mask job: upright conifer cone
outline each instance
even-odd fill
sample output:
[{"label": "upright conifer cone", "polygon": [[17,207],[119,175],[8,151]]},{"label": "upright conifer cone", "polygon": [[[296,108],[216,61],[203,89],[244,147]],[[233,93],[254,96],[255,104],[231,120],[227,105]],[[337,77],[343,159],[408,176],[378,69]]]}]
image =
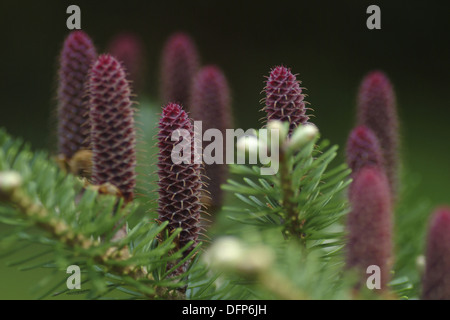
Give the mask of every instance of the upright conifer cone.
[{"label": "upright conifer cone", "polygon": [[109,55],[101,55],[92,67],[89,80],[90,116],[92,126],[91,133],[93,160],[92,182],[96,185],[109,183],[117,187],[127,203],[133,199],[135,184],[135,165],[136,167],[134,113],[130,96],[130,88],[122,66],[115,58]]},{"label": "upright conifer cone", "polygon": [[346,155],[347,153],[347,163],[352,172],[353,177],[362,167],[369,166],[375,166],[384,169],[383,155],[377,138],[371,130],[365,126],[359,126],[354,128],[348,137]]},{"label": "upright conifer cone", "polygon": [[[231,100],[228,84],[225,76],[219,68],[211,65],[202,68],[196,75],[194,79],[191,94],[191,104],[190,102],[191,117],[196,121],[202,121],[202,134],[209,129],[219,129],[225,138],[226,129],[232,129]],[[207,190],[210,197],[212,207],[217,208],[221,206],[223,198],[223,193],[220,186],[225,182],[227,175],[227,165],[214,163],[209,165],[205,159],[205,175],[209,178]],[[225,142],[223,145],[222,154],[225,158]]]},{"label": "upright conifer cone", "polygon": [[143,46],[138,36],[132,33],[121,33],[114,37],[109,46],[108,52],[124,65],[124,67],[130,81],[135,92],[139,92],[142,89],[145,68],[144,53]]},{"label": "upright conifer cone", "polygon": [[[158,211],[160,222],[169,221],[169,228],[170,232],[181,227],[181,231],[178,241],[180,249],[191,241],[194,241],[194,246],[190,247],[189,252],[197,243],[200,230],[201,199],[202,187],[201,174],[200,176],[201,165],[195,162],[198,155],[195,151],[194,146],[194,134],[191,120],[186,113],[178,104],[170,103],[163,108],[162,114],[159,124],[158,144],[159,148],[158,167],[159,183],[159,204]],[[188,163],[181,163],[177,164],[172,161],[172,151],[175,145],[182,143],[177,141],[171,141],[172,134],[178,129],[187,131],[191,138],[191,158],[186,158]]]},{"label": "upright conifer cone", "polygon": [[88,79],[88,72],[97,55],[94,45],[88,35],[82,31],[77,30],[70,33],[65,40],[60,57],[60,61],[57,97],[58,103],[57,113],[58,115],[58,152],[68,160],[78,151],[84,149],[88,149],[90,145],[89,107],[87,103],[86,90],[85,86]]},{"label": "upright conifer cone", "polygon": [[392,245],[391,235],[392,231],[392,212],[389,185],[384,171],[374,167],[364,167],[357,172],[351,187],[349,197],[351,210],[347,218],[348,241],[347,246],[347,268],[356,269],[361,276],[360,285],[364,285],[367,278],[367,267],[374,265],[380,268],[381,280],[380,278],[381,289],[386,289],[387,283],[389,282],[391,265]]},{"label": "upright conifer cone", "polygon": [[431,300],[450,300],[450,208],[446,207],[439,208],[433,213],[428,231],[426,251],[425,272],[423,279],[422,292],[422,299]]},{"label": "upright conifer cone", "polygon": [[186,33],[176,33],[169,38],[162,51],[160,75],[161,87],[161,97],[164,103],[175,102],[185,107],[189,101],[189,96],[193,78],[199,67],[199,57],[196,46],[190,37]]},{"label": "upright conifer cone", "polygon": [[266,82],[265,91],[266,95],[265,100],[265,106],[263,109],[267,114],[267,122],[273,120],[288,121],[290,124],[289,135],[291,135],[293,130],[300,124],[304,124],[308,122],[309,118],[306,114],[306,109],[304,98],[300,84],[301,82],[297,80],[295,75],[291,73],[291,70],[283,66],[277,66],[271,70],[270,74]]},{"label": "upright conifer cone", "polygon": [[359,125],[364,125],[372,130],[378,138],[383,155],[386,171],[394,198],[397,190],[399,158],[398,124],[395,94],[389,80],[385,74],[379,71],[373,71],[364,78],[359,89],[357,115]]}]

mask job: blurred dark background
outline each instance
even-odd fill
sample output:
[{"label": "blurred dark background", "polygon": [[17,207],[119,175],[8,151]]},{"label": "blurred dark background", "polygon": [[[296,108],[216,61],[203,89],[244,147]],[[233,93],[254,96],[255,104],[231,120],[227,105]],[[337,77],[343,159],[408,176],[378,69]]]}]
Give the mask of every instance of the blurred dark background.
[{"label": "blurred dark background", "polygon": [[[66,27],[66,7],[71,4],[79,4],[82,14],[82,27],[93,39],[99,51],[103,52],[113,36],[122,31],[133,31],[142,38],[147,52],[147,73],[144,95],[157,102],[159,57],[164,42],[172,32],[183,30],[191,34],[199,49],[203,64],[217,64],[225,71],[232,89],[236,126],[243,128],[259,127],[263,82],[271,67],[281,64],[291,67],[307,89],[308,98],[315,115],[314,121],[320,128],[323,136],[344,147],[346,137],[354,123],[355,99],[358,86],[363,76],[372,69],[381,69],[386,72],[395,86],[402,128],[404,162],[409,171],[423,178],[419,189],[435,203],[450,203],[450,132],[449,128],[450,104],[450,64],[449,59],[450,3],[445,1],[300,1],[132,1],[65,1],[57,0],[35,1],[2,1],[0,5],[0,29],[1,34],[0,67],[1,80],[0,125],[13,134],[31,142],[35,149],[51,149],[50,137],[54,134],[50,119],[55,106],[55,79],[59,50],[68,31]],[[366,9],[372,3],[381,7],[381,30],[367,30],[366,25]]]},{"label": "blurred dark background", "polygon": [[[446,1],[301,1],[134,1],[63,1],[59,0],[29,1],[2,0],[0,4],[0,76],[0,127],[6,127],[11,134],[22,137],[36,149],[52,149],[50,137],[56,133],[50,117],[55,108],[55,77],[57,69],[57,59],[63,40],[69,32],[66,27],[66,7],[71,4],[79,4],[82,14],[82,27],[93,39],[99,51],[103,52],[113,36],[122,31],[136,32],[143,40],[147,54],[147,70],[144,96],[158,103],[158,68],[160,53],[164,42],[171,33],[181,30],[191,33],[199,49],[203,64],[217,64],[225,71],[233,93],[233,104],[236,127],[247,128],[259,128],[263,82],[271,67],[281,64],[291,67],[308,90],[308,100],[314,110],[314,122],[321,128],[322,136],[340,145],[342,161],[346,137],[354,124],[355,99],[358,86],[364,74],[376,68],[386,72],[395,86],[401,122],[404,165],[409,173],[422,179],[416,192],[435,204],[450,203],[450,150],[449,146],[450,90],[450,2]],[[29,298],[28,288],[36,275],[5,267],[2,262],[0,272],[0,298]],[[366,27],[366,9],[372,3],[381,7],[381,30],[370,31]]]}]

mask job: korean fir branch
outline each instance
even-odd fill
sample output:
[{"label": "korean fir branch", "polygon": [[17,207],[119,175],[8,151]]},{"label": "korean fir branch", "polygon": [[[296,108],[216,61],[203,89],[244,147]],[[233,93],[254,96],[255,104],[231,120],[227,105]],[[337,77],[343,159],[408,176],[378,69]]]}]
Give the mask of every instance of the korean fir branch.
[{"label": "korean fir branch", "polygon": [[[58,169],[45,152],[32,153],[29,146],[19,139],[13,139],[0,129],[0,221],[13,227],[10,232],[6,230],[0,237],[0,246],[12,247],[12,252],[17,252],[22,247],[23,242],[47,248],[52,257],[48,263],[57,267],[66,268],[68,263],[84,265],[88,280],[96,279],[95,284],[89,292],[90,296],[104,295],[107,288],[111,285],[115,287],[127,286],[135,291],[140,298],[184,298],[180,294],[172,289],[176,284],[161,283],[153,278],[155,269],[164,266],[170,250],[174,248],[173,240],[176,234],[160,244],[155,251],[150,246],[156,239],[156,235],[166,226],[144,221],[134,226],[126,236],[116,241],[103,241],[99,239],[113,237],[116,233],[115,228],[118,223],[124,224],[123,217],[125,212],[131,220],[138,206],[131,204],[126,207],[118,206],[117,197],[106,195],[98,197],[95,187],[87,187],[77,178]],[[40,256],[25,260],[26,264]]]},{"label": "korean fir branch", "polygon": [[91,131],[93,169],[92,174],[92,183],[97,186],[108,184],[114,186],[127,203],[134,198],[134,190],[136,183],[136,175],[135,171],[136,161],[136,137],[134,121],[134,111],[130,97],[131,90],[122,65],[113,56],[105,54],[99,57],[90,71],[89,84],[89,95]]},{"label": "korean fir branch", "polygon": [[58,136],[58,150],[60,162],[71,170],[75,174],[85,176],[90,176],[90,161],[80,162],[75,155],[78,152],[86,152],[90,147],[90,140],[89,107],[87,102],[86,89],[86,85],[89,69],[97,56],[96,50],[90,37],[84,31],[73,31],[67,37],[64,42],[62,50],[60,54],[59,64],[57,98]]},{"label": "korean fir branch", "polygon": [[300,219],[299,214],[298,202],[295,198],[299,195],[292,181],[292,174],[295,170],[294,155],[300,148],[311,149],[311,152],[318,135],[317,129],[314,125],[306,124],[295,128],[293,135],[289,139],[288,132],[290,127],[289,123],[276,120],[268,123],[267,130],[276,130],[279,134],[279,173],[280,185],[282,192],[282,199],[281,203],[285,214],[284,228],[283,233],[286,238],[295,237],[293,238],[303,239],[303,223]]},{"label": "korean fir branch", "polygon": [[[200,221],[200,217],[202,209],[201,200],[202,192],[201,165],[198,160],[198,152],[195,147],[192,121],[184,110],[178,104],[170,103],[163,108],[161,117],[159,123],[158,144],[159,150],[158,163],[159,189],[158,214],[160,222],[168,221],[168,229],[169,233],[173,233],[176,229],[181,229],[177,241],[177,250],[180,250],[188,246],[190,247],[182,253],[185,257],[197,246],[199,235],[201,230]],[[182,159],[175,160],[173,157],[174,151],[174,146],[178,143],[172,139],[174,134],[183,134],[183,132],[188,135],[183,137],[187,143],[183,151]],[[183,272],[186,265],[179,271]]]},{"label": "korean fir branch", "polygon": [[[196,121],[202,121],[202,134],[209,129],[217,129],[225,136],[226,129],[230,129],[232,126],[231,103],[230,92],[226,78],[222,71],[216,66],[210,65],[202,68],[196,75],[193,82],[190,105],[191,117]],[[210,205],[212,212],[220,207],[223,200],[223,192],[220,186],[225,182],[228,172],[226,164],[205,163],[205,173],[208,178],[206,185],[206,194],[204,198],[210,198],[210,201],[204,201]],[[225,155],[225,145],[221,153]]]},{"label": "korean fir branch", "polygon": [[[87,235],[81,231],[82,228],[72,225],[64,218],[54,213],[54,209],[50,209],[35,201],[28,193],[21,175],[16,171],[0,171],[0,204],[14,207],[14,212],[20,213],[21,217],[47,233],[50,237],[42,237],[42,243],[48,246],[54,246],[52,251],[56,256],[61,249],[65,252],[64,259],[85,259],[94,265],[87,266],[94,269],[96,273],[103,273],[103,279],[98,279],[96,285],[102,287],[99,282],[108,282],[111,274],[120,277],[119,283],[123,286],[130,286],[141,298],[156,299],[184,299],[184,295],[169,287],[152,282],[153,277],[137,262],[142,261],[141,253],[134,256],[124,244],[131,239],[126,239],[121,242],[103,244],[91,235]],[[110,218],[102,221],[107,225],[115,220]],[[102,211],[97,207],[94,213],[98,216]],[[143,285],[151,281],[151,286]],[[147,232],[155,232],[145,228]],[[101,296],[102,289],[98,292]],[[100,230],[104,226],[98,226]],[[88,227],[87,229],[94,230]]]}]

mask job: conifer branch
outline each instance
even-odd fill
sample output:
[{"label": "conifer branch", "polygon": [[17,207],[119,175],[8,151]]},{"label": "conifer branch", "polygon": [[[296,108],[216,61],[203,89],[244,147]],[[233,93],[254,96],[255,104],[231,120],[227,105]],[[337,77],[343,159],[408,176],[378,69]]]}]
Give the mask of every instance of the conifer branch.
[{"label": "conifer branch", "polygon": [[[31,199],[26,193],[21,186],[22,179],[18,173],[13,171],[4,171],[0,173],[0,201],[15,207],[24,217],[31,221],[38,227],[47,232],[55,239],[72,249],[79,248],[79,254],[83,255],[83,253],[89,256],[97,263],[105,267],[106,272],[111,272],[123,277],[127,276],[135,280],[143,280],[141,279],[153,280],[152,275],[142,268],[133,264],[119,264],[116,262],[125,262],[133,258],[126,246],[102,246],[100,242],[75,231],[61,219],[56,218],[51,216],[45,208]],[[169,299],[185,299],[185,295],[179,291],[163,287],[155,286],[154,294],[146,294],[147,298],[154,299],[160,298]],[[91,252],[95,252],[91,257]]]}]

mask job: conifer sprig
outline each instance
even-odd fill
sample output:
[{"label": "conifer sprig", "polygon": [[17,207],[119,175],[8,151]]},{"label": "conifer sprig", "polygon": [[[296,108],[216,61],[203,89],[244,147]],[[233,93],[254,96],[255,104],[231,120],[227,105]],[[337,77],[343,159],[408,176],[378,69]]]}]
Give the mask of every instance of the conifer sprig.
[{"label": "conifer sprig", "polygon": [[[12,232],[0,235],[1,246],[13,246],[10,251],[15,253],[19,244],[24,242],[45,248],[53,257],[44,264],[64,270],[70,265],[78,264],[88,274],[86,281],[91,282],[88,290],[88,297],[97,298],[108,294],[110,290],[127,291],[134,298],[169,299],[185,297],[175,289],[185,286],[184,282],[179,280],[167,281],[166,265],[181,258],[187,246],[174,252],[174,241],[181,230],[175,230],[172,235],[162,242],[158,242],[157,236],[166,226],[166,222],[160,225],[144,221],[128,229],[127,235],[119,240],[111,241],[115,234],[114,227],[125,227],[124,215],[130,220],[136,211],[136,205],[118,206],[116,197],[107,195],[99,196],[93,188],[87,188],[79,198],[80,190],[85,186],[78,179],[59,170],[57,166],[49,161],[45,153],[34,154],[19,140],[12,140],[4,131],[0,130],[0,221],[14,227]],[[65,280],[59,287],[48,291],[50,295],[65,287]],[[28,264],[41,255],[25,260]],[[66,279],[65,270],[62,277]],[[31,265],[26,268],[35,268]]]},{"label": "conifer sprig", "polygon": [[[281,141],[281,147],[280,156],[279,171],[273,175],[261,175],[261,166],[231,165],[231,172],[243,180],[231,179],[222,187],[235,194],[245,205],[244,209],[240,207],[224,207],[225,211],[238,213],[233,215],[232,219],[247,225],[251,224],[263,229],[270,227],[279,228],[286,237],[297,239],[301,243],[311,248],[316,247],[331,247],[343,244],[341,232],[331,227],[338,222],[347,209],[347,204],[340,193],[347,187],[350,181],[346,179],[350,171],[345,164],[336,167],[330,170],[329,165],[336,156],[336,146],[325,150],[329,143],[325,141],[316,146],[317,133],[299,145],[292,140]],[[303,130],[310,125],[300,126],[295,130]],[[293,138],[298,136],[294,130]],[[272,127],[269,121],[268,127]],[[288,132],[288,126],[284,132]]]}]

